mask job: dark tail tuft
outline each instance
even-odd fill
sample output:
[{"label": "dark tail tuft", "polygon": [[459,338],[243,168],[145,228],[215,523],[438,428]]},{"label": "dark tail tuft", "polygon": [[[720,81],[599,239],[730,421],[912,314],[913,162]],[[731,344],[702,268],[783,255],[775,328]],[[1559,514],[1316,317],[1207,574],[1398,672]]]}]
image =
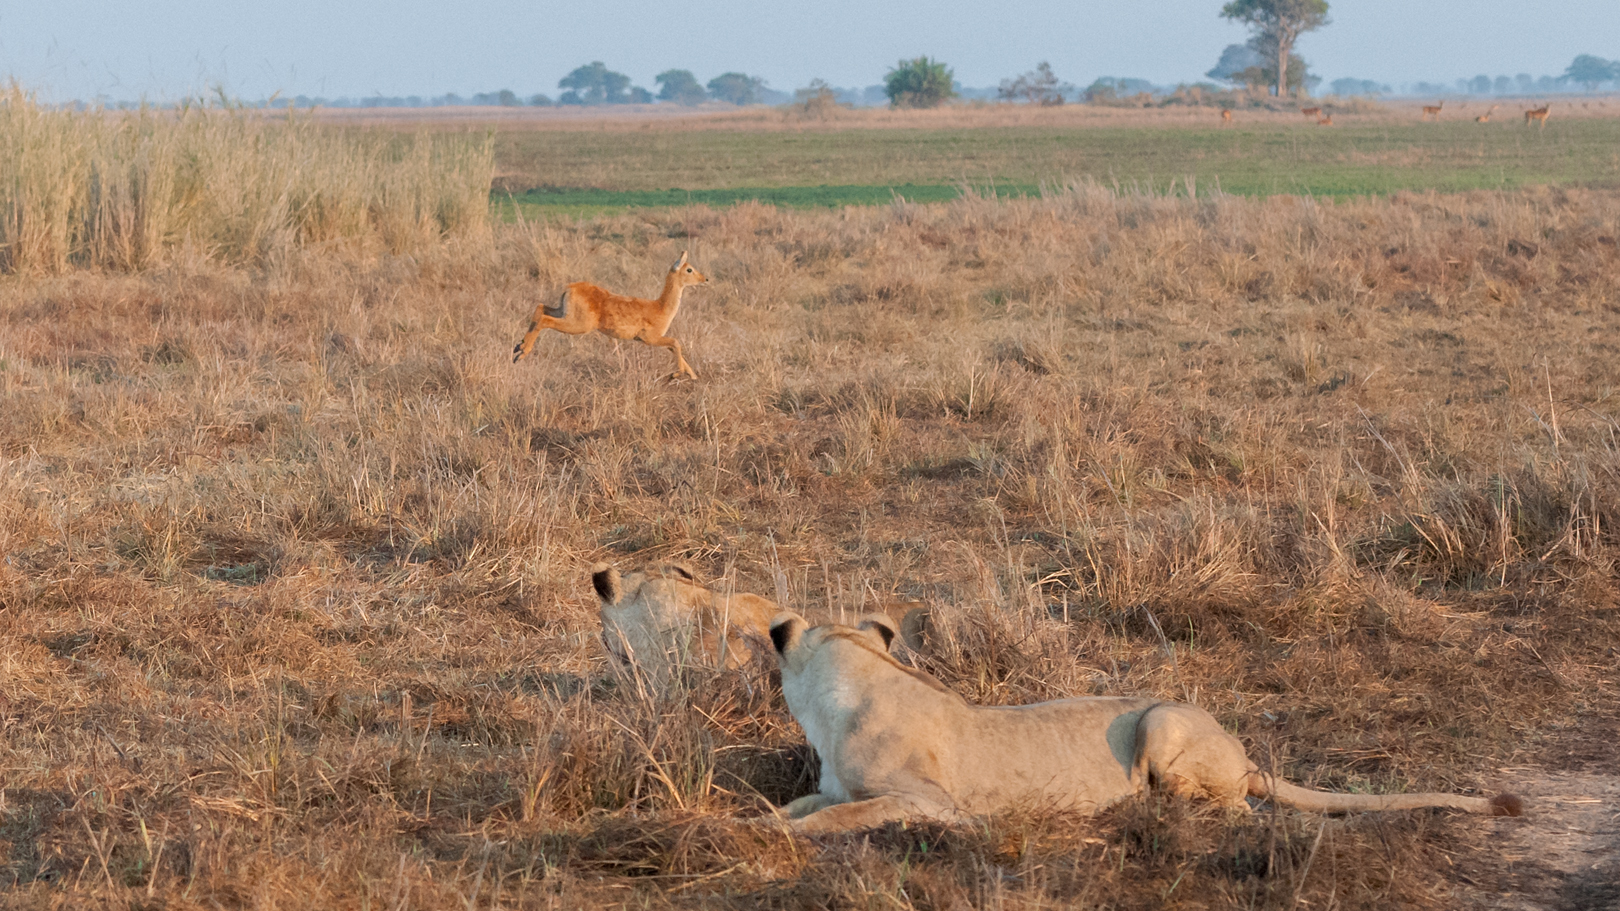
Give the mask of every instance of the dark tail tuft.
[{"label": "dark tail tuft", "polygon": [[556,303],[547,305],[542,309],[545,315],[558,319],[566,319],[569,312],[569,295],[565,290]]},{"label": "dark tail tuft", "polygon": [[1523,815],[1524,807],[1524,800],[1515,794],[1503,793],[1490,799],[1493,816],[1507,816],[1518,817]]}]

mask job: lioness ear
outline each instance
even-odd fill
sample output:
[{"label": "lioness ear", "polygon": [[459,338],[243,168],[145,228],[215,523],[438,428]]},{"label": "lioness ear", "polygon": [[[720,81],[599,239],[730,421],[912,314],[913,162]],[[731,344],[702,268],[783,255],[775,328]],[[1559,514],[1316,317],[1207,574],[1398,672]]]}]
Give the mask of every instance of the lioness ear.
[{"label": "lioness ear", "polygon": [[900,637],[907,647],[919,654],[923,654],[929,633],[931,614],[929,607],[924,606],[911,609],[904,614],[900,623]]},{"label": "lioness ear", "polygon": [[873,613],[863,616],[857,628],[863,631],[875,631],[882,640],[884,650],[888,651],[898,632],[891,618],[882,614]]},{"label": "lioness ear", "polygon": [[678,563],[670,564],[670,569],[676,574],[686,579],[687,581],[696,582],[696,577],[692,570],[684,564]]},{"label": "lioness ear", "polygon": [[598,563],[592,567],[592,584],[601,601],[607,604],[616,604],[620,596],[620,575],[616,568],[611,567],[605,563]]},{"label": "lioness ear", "polygon": [[808,627],[807,623],[799,614],[789,611],[780,612],[772,621],[769,630],[772,645],[780,656],[796,643],[798,639]]}]

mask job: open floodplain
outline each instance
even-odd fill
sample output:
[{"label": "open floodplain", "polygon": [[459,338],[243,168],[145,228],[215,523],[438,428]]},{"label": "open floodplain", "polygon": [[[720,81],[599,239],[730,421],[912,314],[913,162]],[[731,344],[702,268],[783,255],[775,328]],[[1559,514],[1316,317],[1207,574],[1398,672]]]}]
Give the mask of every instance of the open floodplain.
[{"label": "open floodplain", "polygon": [[881,203],[898,195],[912,202],[946,201],[970,191],[1005,196],[1041,195],[1080,178],[1117,188],[1179,194],[1220,192],[1250,196],[1286,193],[1338,198],[1412,190],[1460,191],[1550,185],[1620,185],[1620,99],[1552,102],[1560,116],[1528,129],[1516,110],[1499,110],[1483,125],[1472,119],[1487,108],[1463,106],[1440,122],[1420,122],[1418,110],[1336,111],[1330,128],[1290,111],[1238,110],[1231,125],[1222,125],[1217,109],[988,109],[932,112],[845,111],[828,121],[782,112],[633,120],[532,115],[497,135],[498,185],[506,218],[515,202],[527,217],[589,214],[687,204],[728,205],[746,199],[799,208]]},{"label": "open floodplain", "polygon": [[[1615,747],[1620,730],[1620,177],[1597,143],[1612,120],[1492,125],[1483,174],[1522,151],[1508,189],[1425,192],[1484,143],[1473,123],[1433,125],[1426,145],[1386,138],[1373,195],[1229,194],[1236,170],[1141,165],[1142,149],[1226,143],[1249,150],[1253,174],[1291,167],[1285,144],[1171,124],[1130,126],[1133,146],[1082,135],[1063,140],[1115,168],[1082,167],[965,121],[935,143],[1002,149],[1009,164],[980,171],[944,161],[818,171],[767,144],[798,133],[774,128],[718,134],[633,128],[496,134],[492,170],[514,193],[545,186],[617,191],[978,181],[1047,184],[1033,195],[843,207],[667,206],[476,220],[416,219],[446,236],[313,228],[309,200],[264,210],[301,226],[272,244],[155,235],[132,265],[73,252],[12,263],[0,289],[0,905],[45,908],[1592,908],[1620,900]],[[1143,695],[1198,703],[1241,739],[1260,765],[1303,784],[1352,792],[1522,793],[1527,816],[1495,819],[1432,810],[1326,817],[1288,811],[1237,814],[1158,794],[1124,802],[1091,819],[1028,806],[962,829],[922,823],[810,840],[742,821],[815,790],[815,765],[766,665],[695,678],[670,698],[654,698],[613,674],[602,650],[590,566],[683,559],[701,578],[811,613],[913,598],[933,607],[935,648],[920,666],[972,702],[1009,705],[1074,695]],[[670,383],[667,351],[546,332],[521,365],[509,361],[533,307],[573,280],[649,296],[683,249],[712,282],[689,290],[672,330],[700,379]],[[1407,127],[1279,124],[1322,162]],[[751,180],[715,178],[708,143],[752,141]],[[890,140],[882,127],[805,132],[829,155]],[[95,250],[118,220],[73,234]]]}]

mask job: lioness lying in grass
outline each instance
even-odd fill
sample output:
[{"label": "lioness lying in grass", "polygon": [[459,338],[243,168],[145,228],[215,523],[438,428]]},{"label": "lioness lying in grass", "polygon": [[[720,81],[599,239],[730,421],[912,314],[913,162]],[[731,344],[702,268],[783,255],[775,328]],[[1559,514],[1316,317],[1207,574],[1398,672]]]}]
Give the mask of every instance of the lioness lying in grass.
[{"label": "lioness lying in grass", "polygon": [[1246,808],[1249,795],[1316,812],[1446,807],[1493,815],[1520,815],[1522,802],[1512,794],[1485,798],[1436,793],[1365,795],[1328,793],[1298,787],[1263,773],[1248,759],[1242,744],[1199,707],[1144,698],[1110,697],[1067,699],[1016,707],[974,707],[931,676],[900,664],[888,653],[898,629],[886,615],[867,615],[857,627],[829,624],[812,627],[798,614],[786,611],[772,621],[769,634],[778,657],[786,703],[821,759],[820,792],[794,801],[783,810],[797,831],[812,833],[871,827],[893,820],[916,818],[957,821],[1033,802],[1092,813],[1154,785],[1179,794],[1206,796],[1226,806]]}]

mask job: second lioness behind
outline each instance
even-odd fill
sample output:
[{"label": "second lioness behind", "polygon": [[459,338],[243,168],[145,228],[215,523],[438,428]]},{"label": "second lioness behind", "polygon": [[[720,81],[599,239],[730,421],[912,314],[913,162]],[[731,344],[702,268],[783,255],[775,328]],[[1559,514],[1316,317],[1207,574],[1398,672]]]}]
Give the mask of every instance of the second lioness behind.
[{"label": "second lioness behind", "polygon": [[[591,583],[600,601],[601,636],[604,649],[619,669],[634,674],[650,693],[662,695],[670,691],[686,670],[709,671],[741,667],[756,657],[770,659],[769,623],[780,609],[772,600],[751,593],[716,591],[699,582],[690,567],[674,562],[652,563],[624,573],[602,562],[592,568]],[[880,604],[878,610],[891,617],[904,643],[914,651],[924,652],[928,635],[929,608],[915,601],[899,601]]]}]

